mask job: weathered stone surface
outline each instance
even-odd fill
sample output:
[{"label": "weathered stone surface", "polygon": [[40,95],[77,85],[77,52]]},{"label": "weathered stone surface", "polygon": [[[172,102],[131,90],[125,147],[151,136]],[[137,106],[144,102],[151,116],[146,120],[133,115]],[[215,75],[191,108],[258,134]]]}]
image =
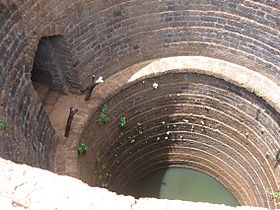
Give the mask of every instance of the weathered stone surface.
[{"label": "weathered stone surface", "polygon": [[[80,178],[92,185],[106,186],[113,191],[122,192],[141,177],[154,170],[172,165],[185,167],[189,167],[208,172],[217,178],[230,189],[242,205],[251,205],[255,206],[274,205],[267,191],[272,186],[271,192],[277,190],[277,180],[278,174],[275,170],[274,149],[272,145],[276,145],[278,140],[278,122],[279,116],[274,109],[262,103],[259,97],[249,91],[237,87],[224,81],[208,76],[197,74],[196,70],[192,68],[193,73],[186,73],[178,70],[180,64],[174,66],[165,59],[166,62],[155,61],[154,67],[151,63],[143,68],[142,75],[151,73],[150,77],[141,77],[125,88],[114,93],[106,100],[102,100],[108,107],[107,115],[111,120],[105,125],[98,125],[96,121],[99,111],[94,114],[83,134],[82,142],[88,145],[91,152],[83,157],[78,157]],[[122,116],[126,116],[128,120],[127,127],[123,130],[118,128],[118,119]],[[176,69],[168,74],[160,73],[165,68]],[[159,90],[154,90],[152,86],[156,82],[159,86]],[[218,73],[218,68],[213,68],[214,72],[209,69],[211,73]],[[271,139],[264,138],[263,134],[271,136]],[[135,74],[136,78],[141,74],[141,70]],[[269,158],[264,157],[269,152]],[[239,74],[236,68],[237,77]],[[264,114],[261,110],[266,110]]]},{"label": "weathered stone surface", "polygon": [[[212,117],[221,118],[221,132],[215,132],[214,128],[206,128],[196,121],[191,121],[193,125],[180,128],[195,131],[197,136],[203,136],[208,131],[217,141],[221,135],[231,145],[230,139],[234,139],[232,149],[246,151],[243,155],[231,152],[230,148],[214,147],[219,151],[225,151],[231,165],[253,176],[234,176],[248,184],[239,196],[253,205],[273,207],[273,202],[265,192],[265,188],[277,190],[278,168],[273,169],[275,152],[279,147],[279,119],[275,109],[279,112],[280,56],[280,6],[278,0],[269,0],[253,1],[249,0],[209,1],[156,0],[116,1],[92,0],[81,1],[73,0],[43,0],[39,1],[27,0],[1,0],[0,5],[0,117],[10,125],[10,132],[0,131],[0,156],[18,162],[49,169],[55,168],[57,172],[87,179],[92,182],[96,177],[91,178],[87,172],[78,169],[77,164],[89,159],[87,170],[94,166],[97,152],[109,155],[104,157],[113,172],[112,162],[118,160],[108,152],[106,142],[116,143],[110,135],[117,136],[117,118],[124,114],[141,117],[137,111],[144,112],[143,108],[150,108],[147,112],[153,118],[163,111],[154,109],[149,98],[153,96],[158,106],[176,107],[167,119],[174,119],[172,114],[181,109],[181,114],[191,110],[197,113],[196,120],[203,120],[202,114],[208,110],[198,101],[186,100],[180,96],[188,91],[187,87],[178,85],[178,89],[172,87],[164,78],[163,72],[159,73],[155,71],[156,65],[150,65],[144,75],[148,77],[163,76],[162,82],[168,88],[161,90],[163,98],[152,94],[148,86],[141,89],[133,82],[129,83],[127,67],[133,67],[165,57],[180,56],[200,56],[222,60],[245,68],[237,71],[241,74],[237,76],[235,68],[226,68],[218,72],[212,72],[210,75],[227,81],[243,88],[255,88],[252,94],[232,88],[232,92],[218,88],[219,96],[214,93],[215,85],[208,89],[211,93],[202,92],[203,98],[191,98],[209,102],[214,110],[222,110],[223,114],[218,111],[207,119],[210,123]],[[81,86],[86,86],[93,73],[105,77],[105,84],[96,90],[92,101],[88,104],[84,104],[73,125],[70,139],[58,139],[64,122],[53,115],[63,115],[63,111],[47,115],[37,94],[32,86],[31,76],[37,48],[42,37],[59,36],[65,38],[63,46],[67,46],[67,56],[71,62],[70,67],[55,61],[65,50],[50,56],[53,52],[49,47],[43,48],[41,67],[50,64],[47,73],[53,68],[66,69],[65,74],[53,73],[53,82],[46,81],[54,89],[65,90],[65,80],[71,91],[78,93]],[[94,137],[94,115],[100,105],[107,101],[122,105],[110,111],[114,123],[97,137],[100,144],[92,145],[92,151],[97,148],[104,148],[95,153],[78,159],[76,149],[80,142],[90,141],[89,137]],[[190,161],[190,157],[185,155],[181,149],[170,151],[177,154],[169,157],[178,159],[179,163]],[[68,104],[74,102],[65,97],[60,97],[56,102],[44,107],[48,113],[58,103]],[[136,153],[135,149],[123,153],[125,167],[131,167],[136,173],[138,166],[125,161],[132,151]],[[214,71],[220,69],[215,66],[205,70],[204,65],[197,65],[196,72],[205,74],[210,69]],[[203,168],[211,171],[206,163],[208,159],[205,154],[200,158],[196,153],[196,161],[205,161]],[[183,71],[180,65],[160,61],[159,65],[167,65],[171,68],[178,68]],[[123,176],[118,183],[133,181],[134,174],[129,177]],[[218,157],[211,155],[209,165],[218,165]],[[270,113],[262,113],[256,106],[268,108]],[[192,108],[184,110],[182,104],[191,104]],[[178,77],[173,83],[185,83],[188,79],[182,81]],[[261,95],[264,90],[265,95],[258,99],[254,94]],[[168,90],[175,95],[168,98]],[[139,165],[144,161],[134,158]],[[61,142],[55,157],[57,143]],[[124,89],[123,95],[115,94]],[[249,97],[247,103],[242,94]],[[240,137],[241,143],[232,137]],[[201,138],[201,146],[207,139]],[[157,143],[149,149],[161,146]],[[149,151],[143,146],[140,151]],[[213,174],[223,170],[212,170]],[[245,105],[239,107],[239,100]],[[144,95],[136,95],[143,90]],[[248,77],[250,71],[255,73]],[[130,108],[138,108],[134,112]],[[228,123],[232,127],[224,126]],[[210,149],[204,145],[203,149]],[[257,105],[251,103],[257,101]],[[267,152],[269,156],[265,159]]]},{"label": "weathered stone surface", "polygon": [[54,174],[50,172],[24,165],[18,165],[0,158],[0,186],[0,203],[1,209],[10,210],[19,210],[23,209],[34,210],[75,210],[79,209],[88,210],[105,210],[109,209],[134,210],[161,209],[175,209],[177,210],[182,209],[221,210],[265,210],[264,208],[242,207],[233,208],[222,205],[218,205],[203,203],[197,203],[182,201],[177,201],[161,200],[150,198],[142,198],[138,200],[130,196],[117,195],[117,194],[101,188],[91,187],[74,178]]}]

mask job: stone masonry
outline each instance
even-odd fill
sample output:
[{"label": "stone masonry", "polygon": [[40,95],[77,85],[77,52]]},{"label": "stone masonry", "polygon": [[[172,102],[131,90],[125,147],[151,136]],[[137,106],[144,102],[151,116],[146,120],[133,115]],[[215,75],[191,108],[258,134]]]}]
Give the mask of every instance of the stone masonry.
[{"label": "stone masonry", "polygon": [[[120,194],[124,193],[129,185],[156,169],[169,166],[177,166],[194,168],[214,176],[233,193],[241,205],[271,208],[276,208],[275,201],[268,192],[279,191],[280,170],[275,157],[280,145],[280,0],[59,0],[0,0],[0,120],[9,127],[0,129],[0,157],[21,164],[25,164],[78,178],[95,188],[92,188],[73,178],[56,175],[46,171],[12,163],[1,159],[1,171],[0,208],[13,209],[104,209],[112,207],[121,209],[174,208],[192,208],[235,209],[228,207],[187,202],[147,199],[137,200],[129,196],[121,196],[98,187],[105,187]],[[89,83],[93,74],[104,77],[105,82],[96,87],[89,102],[84,102],[81,92]],[[77,106],[79,110],[74,119],[69,138],[63,137],[66,116],[70,106]],[[101,126],[96,123],[100,108],[104,104],[108,105],[109,122]],[[83,143],[89,145],[89,152],[83,156],[78,156],[77,147]],[[117,120],[124,115],[128,120],[126,130],[120,130]],[[153,89],[153,83],[160,85],[158,90]],[[245,210],[250,207],[237,207]]]},{"label": "stone masonry", "polygon": [[117,194],[101,188],[91,187],[77,179],[65,176],[60,176],[47,171],[23,165],[18,165],[6,160],[0,159],[0,186],[0,203],[1,209],[10,210],[75,210],[79,209],[88,210],[109,210],[113,209],[128,210],[164,209],[169,210],[175,209],[180,210],[186,209],[190,210],[194,209],[209,210],[266,210],[263,208],[257,208],[244,206],[235,208],[222,205],[217,205],[205,203],[198,203],[178,201],[161,200],[150,198],[142,198],[138,200],[130,196],[117,195]]}]

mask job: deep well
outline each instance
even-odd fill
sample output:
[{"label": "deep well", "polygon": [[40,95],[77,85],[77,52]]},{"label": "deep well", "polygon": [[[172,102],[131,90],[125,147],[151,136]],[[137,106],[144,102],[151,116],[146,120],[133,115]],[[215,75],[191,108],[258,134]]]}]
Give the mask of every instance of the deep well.
[{"label": "deep well", "polygon": [[[278,192],[279,170],[276,154],[280,147],[280,2],[276,0],[230,0],[224,1],[204,0],[86,0],[82,1],[66,0],[15,1],[1,0],[0,5],[0,89],[1,93],[0,120],[8,125],[8,130],[0,128],[0,156],[6,159],[78,178],[93,186],[105,187],[120,194],[125,193],[128,187],[144,176],[158,169],[173,166],[193,168],[214,176],[231,191],[241,205],[269,208],[277,208],[271,192]],[[105,209],[108,201],[124,203],[121,208],[136,209],[155,208],[149,204],[166,208],[204,208],[178,201],[136,200],[131,197],[116,196],[97,187],[88,191],[105,192],[104,198],[95,201],[104,200],[104,204],[96,207]],[[0,194],[1,202],[8,207],[38,209],[71,208],[59,205],[49,207],[42,198],[39,208],[30,195],[31,203],[24,200],[29,198],[27,193],[13,199],[16,189],[7,187]],[[41,170],[28,168],[1,160],[1,170],[5,172],[0,184],[7,182],[11,186],[18,186],[11,176],[18,176],[15,171],[25,171],[63,182],[63,178]],[[93,74],[104,77],[105,82],[95,88],[90,101],[86,102],[80,91],[88,85]],[[79,110],[74,118],[69,138],[63,137],[66,121],[70,106],[77,106]],[[108,108],[106,114],[110,119],[107,124],[97,124],[96,120],[104,103]],[[36,183],[44,186],[44,180],[22,175],[23,183]],[[90,148],[85,155],[77,155],[77,149],[83,143]],[[128,119],[124,129],[119,128],[119,119],[124,116]],[[94,203],[82,209],[93,209]],[[71,180],[79,185],[84,188],[82,183]],[[215,205],[214,209],[227,207]],[[43,193],[35,190],[33,195]]]}]

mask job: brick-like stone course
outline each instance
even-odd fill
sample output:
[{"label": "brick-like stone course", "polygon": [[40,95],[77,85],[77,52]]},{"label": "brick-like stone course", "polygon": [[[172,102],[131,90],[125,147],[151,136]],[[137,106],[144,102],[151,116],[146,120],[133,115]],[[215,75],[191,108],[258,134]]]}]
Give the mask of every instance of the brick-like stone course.
[{"label": "brick-like stone course", "polygon": [[[278,140],[278,114],[265,104],[254,94],[226,83],[222,80],[216,80],[210,77],[194,74],[169,74],[151,79],[146,78],[144,83],[140,81],[123,90],[109,100],[104,102],[109,108],[108,115],[110,119],[109,125],[97,125],[94,121],[97,117],[98,112],[93,116],[93,120],[85,136],[85,142],[93,151],[83,159],[80,169],[82,178],[92,185],[108,185],[109,189],[119,192],[123,191],[141,177],[154,170],[172,165],[195,168],[211,173],[221,181],[228,184],[227,187],[232,190],[239,200],[244,199],[243,205],[263,206],[272,205],[271,198],[266,192],[270,187],[272,191],[277,189],[276,179],[274,169],[273,153],[270,154],[272,159],[266,160],[265,154],[273,149]],[[122,116],[126,116],[128,120],[127,128],[123,131],[118,128],[118,119]],[[257,110],[267,110],[260,114],[257,123],[255,119]],[[159,85],[159,90],[154,90],[151,85],[156,81]],[[250,196],[246,198],[238,193],[243,194],[241,188]],[[249,201],[254,198],[259,198],[254,201]],[[229,171],[227,175],[222,171]],[[140,127],[136,123],[141,123]]]},{"label": "brick-like stone course", "polygon": [[[97,126],[95,121],[96,117],[91,118],[83,133],[82,143],[90,144],[90,154],[78,158],[79,171],[76,177],[80,177],[93,185],[107,185],[117,191],[135,181],[133,174],[137,173],[139,177],[145,176],[148,170],[150,172],[159,168],[174,164],[184,166],[185,164],[212,174],[217,177],[227,186],[231,186],[231,190],[237,197],[240,203],[248,205],[266,205],[271,198],[268,193],[263,193],[262,187],[266,191],[265,183],[276,186],[270,182],[277,180],[278,169],[271,173],[269,168],[273,168],[275,164],[274,155],[274,148],[278,141],[278,116],[277,112],[254,94],[250,93],[254,88],[256,92],[263,93],[263,97],[276,109],[279,110],[277,99],[278,87],[258,74],[240,66],[209,58],[197,57],[175,57],[156,60],[152,62],[134,66],[117,75],[98,88],[93,97],[92,105],[107,103],[117,97],[116,101],[112,102],[113,107],[110,108],[110,123],[104,127],[107,132],[103,130],[103,126]],[[129,119],[132,124],[136,121],[151,123],[147,116],[156,123],[163,121],[181,122],[183,118],[174,118],[182,112],[190,113],[192,111],[200,114],[192,116],[198,118],[196,122],[191,122],[192,117],[185,115],[194,127],[193,132],[197,133],[197,139],[201,138],[206,134],[217,140],[223,138],[242,155],[231,155],[237,162],[225,157],[218,160],[214,155],[210,163],[206,152],[203,159],[197,158],[202,154],[191,156],[185,155],[196,150],[184,152],[175,149],[173,153],[167,152],[181,145],[169,140],[164,143],[165,132],[162,127],[151,125],[145,134],[147,139],[137,133],[137,125],[125,131],[129,133],[119,136],[118,118],[123,115],[133,115]],[[147,86],[148,78],[156,76],[160,78],[161,72],[164,76],[167,72],[172,73],[196,72],[210,75],[220,78],[247,89],[224,87],[217,82],[209,83],[218,88],[203,88],[189,95],[188,100],[181,94],[191,92],[188,82],[184,85],[182,82],[174,83],[181,87],[171,86],[168,81],[175,80],[174,74],[171,80],[165,80],[158,91],[152,91],[152,82]],[[192,126],[190,125],[183,128],[179,124],[176,129],[172,127],[174,139],[178,138],[177,134],[180,128],[191,132]],[[205,128],[198,122],[203,119],[208,126],[208,123],[215,124],[222,121],[226,122],[217,127]],[[110,174],[111,168],[116,175],[108,176],[116,178],[118,183],[114,188],[110,178],[106,177],[106,173]],[[209,111],[213,113],[217,111],[215,118],[221,120],[213,121],[207,117]],[[130,143],[128,137],[134,136],[131,132],[136,128],[135,143]],[[259,178],[265,178],[253,187],[248,187]],[[226,148],[220,147],[223,155],[231,151]],[[246,106],[238,99],[244,100],[244,96],[246,101],[252,101]],[[161,140],[157,143],[155,133],[160,133]],[[189,104],[183,112],[179,104]],[[243,172],[238,171],[239,167],[243,168],[243,164],[237,165],[245,160]],[[252,178],[246,177],[253,172],[258,177]],[[272,151],[267,160],[265,156],[267,151]],[[256,126],[255,120],[266,126]],[[266,124],[271,116],[274,123]],[[158,94],[162,97],[149,96],[151,93]],[[189,97],[193,94],[199,93],[200,97]],[[187,73],[183,81],[187,81],[189,77]],[[258,103],[262,108],[250,105]],[[223,161],[213,167],[208,167],[220,161]],[[227,171],[232,171],[222,177],[220,176]],[[258,192],[263,195],[254,196],[253,194]],[[105,176],[99,181],[98,175]],[[219,113],[219,109],[223,109],[224,114]],[[168,96],[173,90],[176,94]],[[100,136],[96,131],[102,129]],[[228,168],[227,161],[233,165]],[[207,104],[213,104],[213,107],[207,107]],[[235,176],[231,172],[237,169]],[[174,116],[173,109],[178,113]],[[217,90],[222,95],[216,95]],[[132,84],[125,84],[128,80]],[[245,143],[240,144],[242,138]],[[218,147],[217,142],[212,144]],[[164,114],[160,113],[166,108]],[[235,69],[234,74],[230,69]],[[103,163],[106,170],[102,169]],[[266,172],[265,176],[259,175]],[[259,163],[259,167],[253,168]],[[214,131],[218,128],[220,132]],[[187,142],[183,145],[189,146]],[[167,159],[174,160],[166,162]],[[263,128],[268,129],[267,133]],[[219,154],[219,151],[212,153]],[[235,113],[240,112],[240,116]],[[176,156],[176,152],[181,155]],[[251,191],[247,189],[257,189]],[[105,155],[107,151],[109,156]],[[261,197],[263,201],[258,200]],[[251,160],[252,156],[256,157]]]},{"label": "brick-like stone course", "polygon": [[[199,53],[208,56],[226,59],[228,53],[243,54],[237,62],[246,66],[251,65],[243,58],[247,57],[251,60],[259,59],[265,56],[265,61],[257,61],[256,64],[266,62],[279,54],[279,48],[277,34],[277,23],[272,21],[273,28],[271,28],[267,22],[259,23],[265,17],[260,17],[256,14],[242,11],[241,8],[249,8],[237,1],[233,2],[238,8],[228,7],[227,2],[194,2],[187,4],[183,2],[155,2],[151,1],[139,4],[129,2],[122,4],[122,19],[116,23],[112,14],[120,7],[105,10],[97,13],[91,17],[97,19],[96,16],[100,16],[108,21],[102,25],[98,21],[95,27],[99,29],[98,33],[112,34],[106,39],[102,36],[93,39],[96,44],[97,49],[93,48],[96,55],[94,66],[88,64],[97,70],[101,68],[105,65],[109,65],[116,57],[120,57],[120,61],[127,65],[129,61],[136,62],[125,58],[133,56],[136,61],[141,61],[147,57],[154,58],[158,56],[176,55],[173,50],[177,50],[177,56],[184,53],[179,51],[177,46],[173,49],[173,45],[177,43],[181,45],[185,52],[191,54],[190,49],[190,45],[194,45],[191,49],[193,54]],[[223,54],[219,55],[209,50],[202,52],[198,46],[202,44],[210,49],[220,48],[224,48]],[[166,18],[169,14],[181,17],[181,19],[165,22]],[[83,49],[90,49],[93,40],[89,39],[87,42],[91,45],[86,47],[83,41]],[[275,40],[266,45],[267,40],[273,40],[271,34],[275,34]],[[269,10],[263,5],[263,9],[267,16]],[[266,52],[266,47],[270,47],[270,51]],[[114,67],[110,67],[112,73],[112,68],[119,68],[119,66]],[[277,15],[277,9],[272,13]],[[251,14],[254,17],[246,17]],[[134,54],[135,45],[137,50]],[[129,26],[136,24],[133,28]],[[88,60],[92,59],[90,54]],[[251,5],[250,9],[255,9]],[[268,35],[272,39],[267,39]],[[74,38],[79,40],[79,36]],[[277,53],[272,53],[275,49]],[[240,63],[243,59],[245,63]],[[270,52],[274,55],[269,56]],[[245,4],[251,4],[246,1]],[[183,43],[189,43],[189,46]],[[86,64],[91,61],[85,61]],[[80,39],[84,40],[84,36]],[[128,9],[125,9],[126,4]],[[161,47],[163,44],[165,48]],[[103,74],[107,75],[105,71]]]}]

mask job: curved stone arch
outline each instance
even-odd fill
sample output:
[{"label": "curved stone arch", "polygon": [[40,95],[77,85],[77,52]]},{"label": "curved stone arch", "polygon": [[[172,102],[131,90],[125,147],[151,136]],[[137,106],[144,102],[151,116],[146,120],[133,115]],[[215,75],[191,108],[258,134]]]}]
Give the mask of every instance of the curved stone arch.
[{"label": "curved stone arch", "polygon": [[152,77],[157,76],[160,74],[177,71],[184,72],[194,72],[211,76],[224,80],[237,86],[242,87],[258,95],[280,113],[280,88],[277,84],[261,74],[243,66],[219,59],[201,56],[177,56],[175,57],[169,57],[152,60],[150,60],[136,64],[123,70],[107,79],[104,84],[96,87],[95,95],[102,95],[102,97],[97,97],[95,102],[101,104],[102,101],[120,91],[132,83],[143,79],[147,77]]},{"label": "curved stone arch", "polygon": [[[233,84],[238,87],[244,88],[249,91],[254,93],[256,96],[260,97],[272,107],[279,112],[280,108],[279,104],[280,100],[278,94],[280,92],[280,88],[272,81],[263,75],[242,66],[222,60],[200,56],[180,56],[176,57],[168,57],[144,62],[136,64],[119,72],[119,73],[109,78],[101,85],[96,88],[93,97],[95,98],[94,103],[91,100],[90,104],[91,110],[86,121],[78,123],[84,124],[84,129],[79,131],[76,130],[76,134],[80,132],[81,141],[84,141],[83,137],[85,134],[88,127],[92,121],[94,112],[96,112],[97,108],[106,101],[125,89],[138,82],[150,78],[154,78],[165,74],[174,73],[182,73],[189,72],[198,73],[203,75],[207,75],[224,80],[229,83]],[[81,176],[80,165],[84,165],[79,162],[69,161],[65,167],[67,172],[70,169],[76,168],[75,172],[70,170],[77,174],[70,174],[77,177]],[[273,177],[271,181],[275,186],[276,181],[279,177],[279,170],[274,171],[271,167],[269,170]],[[272,148],[267,148],[269,153],[273,154]],[[279,147],[279,141],[274,143]],[[77,164],[75,167],[72,163]]]},{"label": "curved stone arch", "polygon": [[130,85],[135,82],[140,81],[146,78],[158,76],[165,73],[172,72],[195,72],[216,77],[222,79],[239,87],[242,87],[258,95],[261,94],[261,98],[267,102],[272,107],[279,112],[280,110],[280,94],[279,96],[280,88],[275,83],[264,76],[254,71],[242,66],[226,61],[214,58],[199,56],[179,56],[175,57],[169,57],[142,62],[125,69],[110,77],[102,84],[96,87],[96,91],[93,93],[95,98],[94,104],[90,100],[91,113],[88,119],[90,119],[98,107],[106,100]]},{"label": "curved stone arch", "polygon": [[280,90],[279,86],[259,73],[242,66],[218,59],[206,57],[198,56],[181,56],[177,57],[173,57],[157,59],[148,65],[141,69],[136,73],[127,81],[130,82],[149,75],[154,74],[165,73],[172,70],[180,70],[184,69],[186,71],[195,72],[212,76],[222,79],[253,92],[257,95],[262,97],[265,100],[274,108],[279,112],[280,110]]}]

